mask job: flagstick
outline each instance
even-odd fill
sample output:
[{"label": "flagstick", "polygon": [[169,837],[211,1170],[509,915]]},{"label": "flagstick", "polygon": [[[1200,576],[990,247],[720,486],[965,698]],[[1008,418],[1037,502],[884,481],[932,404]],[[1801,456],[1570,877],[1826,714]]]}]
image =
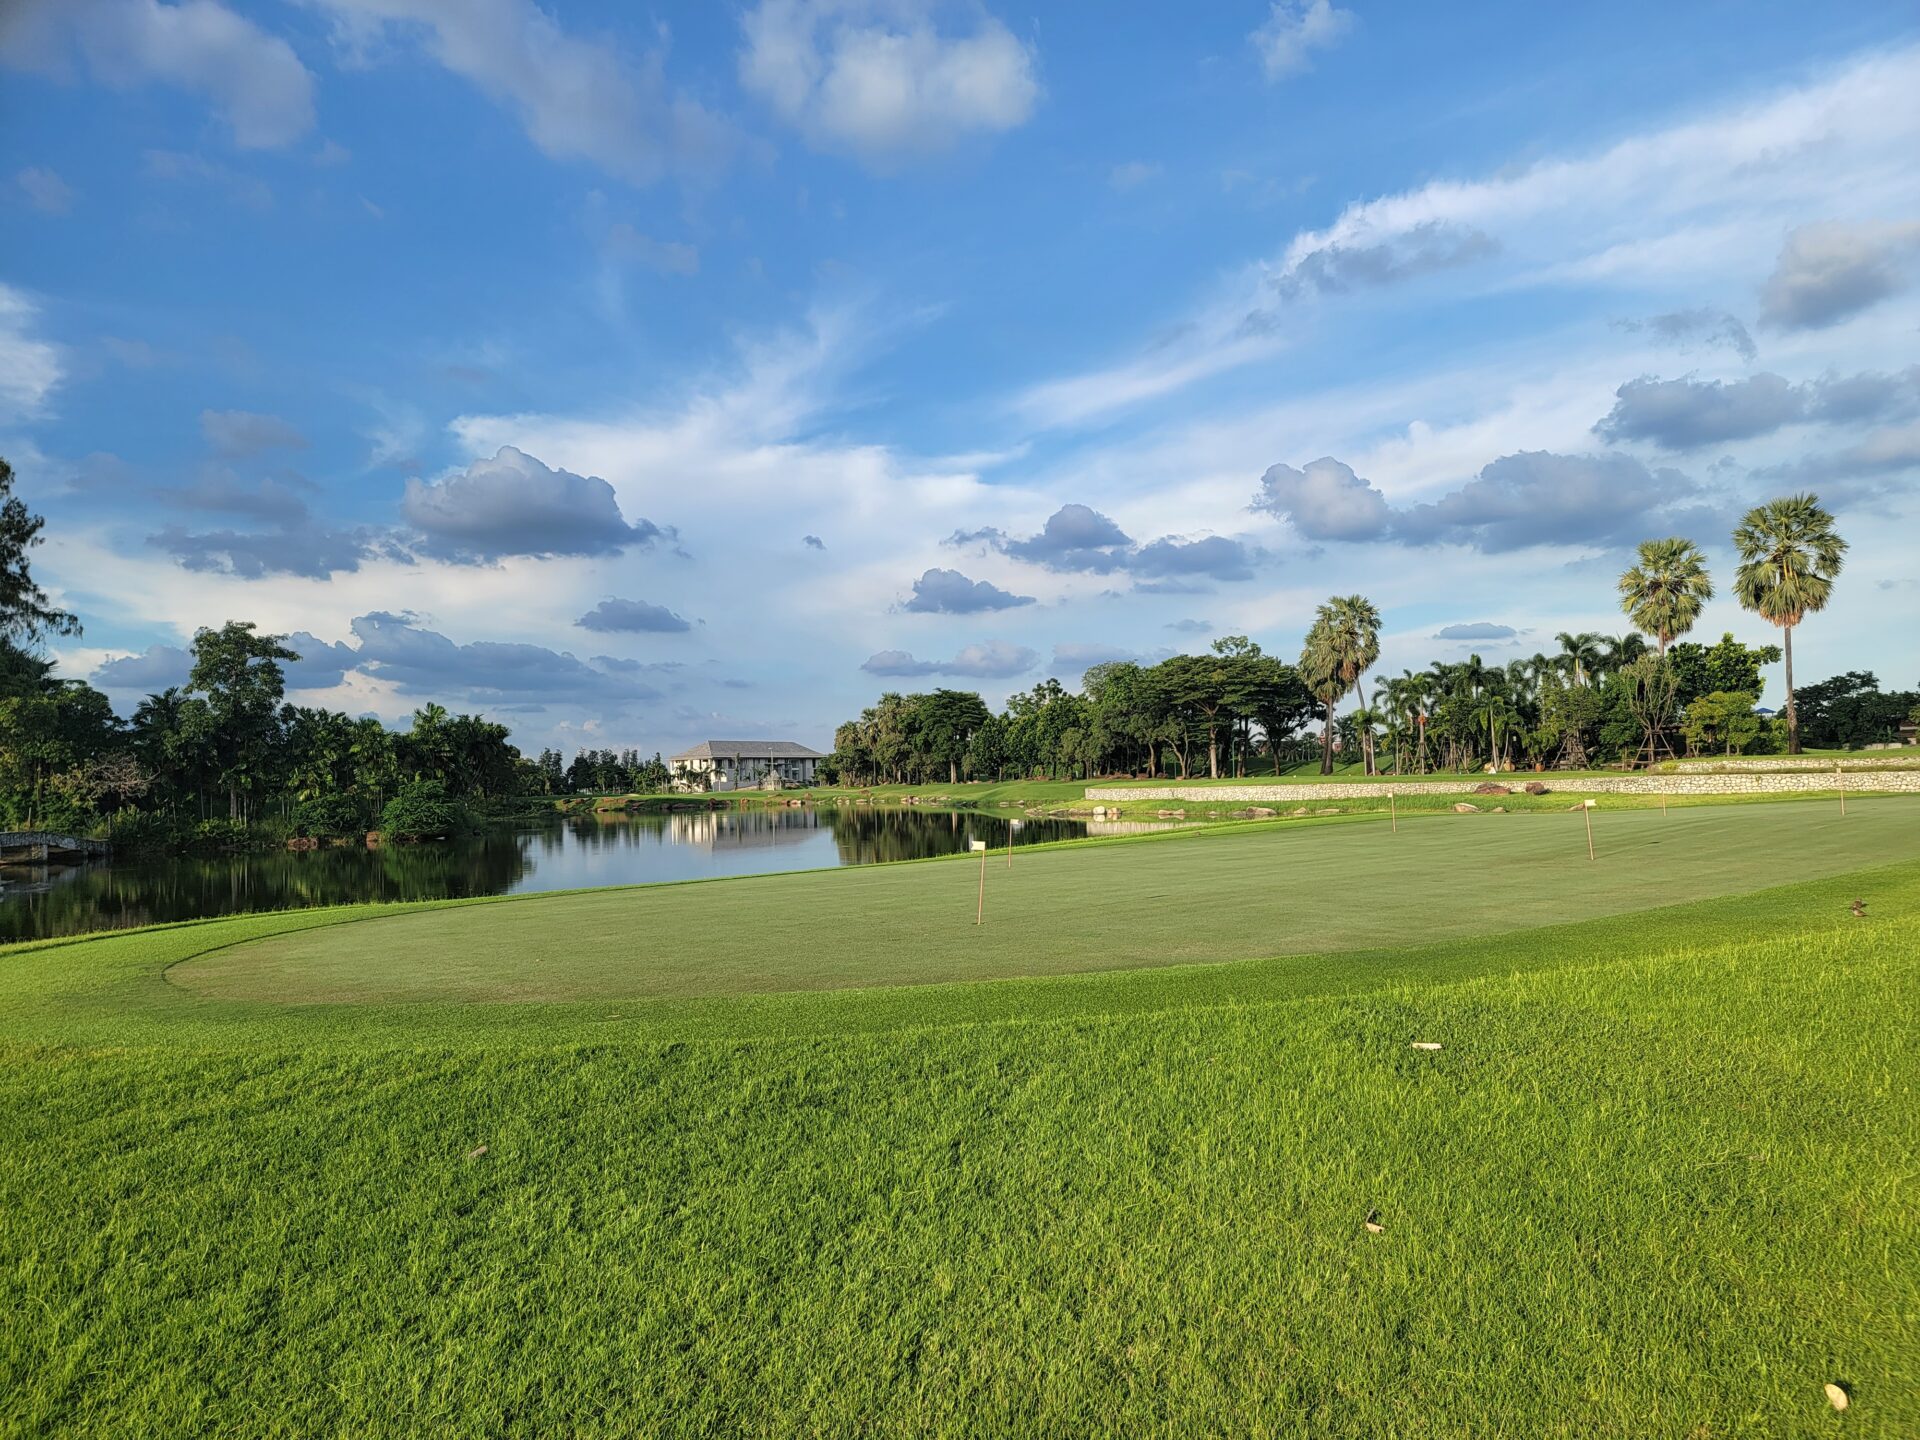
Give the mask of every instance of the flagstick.
[{"label": "flagstick", "polygon": [[1663,816],[1667,813],[1667,795],[1664,789],[1660,793],[1661,803]]},{"label": "flagstick", "polygon": [[1839,790],[1840,808],[1840,813],[1843,818],[1846,813],[1846,799],[1842,771],[1837,761],[1835,768],[1836,786]]},{"label": "flagstick", "polygon": [[984,915],[984,889],[987,859],[987,853],[983,846],[982,853],[977,908],[976,925],[982,924]]},{"label": "flagstick", "polygon": [[1593,801],[1588,801],[1583,804],[1583,815],[1585,817],[1587,844],[1590,862],[1595,859],[1591,822],[1591,816],[1593,805]]},{"label": "flagstick", "polygon": [[1397,802],[1394,792],[1389,792],[1391,832],[1397,834]]}]

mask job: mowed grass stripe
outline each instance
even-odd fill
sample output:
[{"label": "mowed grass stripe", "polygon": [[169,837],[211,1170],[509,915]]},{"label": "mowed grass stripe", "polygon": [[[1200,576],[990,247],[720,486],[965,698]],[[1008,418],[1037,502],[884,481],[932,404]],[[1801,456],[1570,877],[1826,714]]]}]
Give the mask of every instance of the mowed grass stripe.
[{"label": "mowed grass stripe", "polygon": [[987,861],[987,924],[973,925],[979,865],[965,860],[431,907],[339,925],[313,925],[189,958],[168,972],[172,983],[205,998],[268,1003],[391,1003],[425,1001],[566,1001],[688,997],[983,980],[1401,946],[1578,921],[1920,858],[1920,799],[1853,800],[1845,818],[1829,803],[1596,813],[1597,860],[1590,862],[1578,814],[1441,816],[1404,821],[1398,835],[1376,822],[1307,829],[1282,825],[1140,843],[1064,848]]}]

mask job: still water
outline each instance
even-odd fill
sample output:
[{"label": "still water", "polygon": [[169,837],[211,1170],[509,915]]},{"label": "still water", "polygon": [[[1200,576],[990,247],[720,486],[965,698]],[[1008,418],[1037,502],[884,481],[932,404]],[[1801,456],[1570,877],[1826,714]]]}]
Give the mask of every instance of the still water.
[{"label": "still water", "polygon": [[1023,820],[1010,832],[1012,816],[987,812],[782,808],[575,819],[531,829],[496,828],[462,841],[369,850],[361,846],[61,868],[0,870],[0,940],[15,940],[236,913],[344,903],[490,895],[809,869],[926,857],[966,850],[970,839],[1027,844],[1084,836],[1089,826],[1073,820]]}]

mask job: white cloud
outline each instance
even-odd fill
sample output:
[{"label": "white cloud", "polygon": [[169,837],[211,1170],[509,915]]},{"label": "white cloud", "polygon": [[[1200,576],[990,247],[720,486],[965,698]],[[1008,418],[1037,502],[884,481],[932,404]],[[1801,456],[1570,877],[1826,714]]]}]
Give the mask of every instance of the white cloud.
[{"label": "white cloud", "polygon": [[1840,322],[1904,288],[1915,256],[1920,254],[1920,222],[1868,224],[1825,223],[1801,227],[1791,232],[1762,294],[1762,318],[1772,325],[1790,329],[1826,327]]},{"label": "white cloud", "polygon": [[351,58],[368,59],[386,46],[419,40],[434,60],[516,114],[533,144],[554,159],[585,161],[628,182],[645,185],[671,172],[698,177],[721,166],[734,146],[728,123],[667,82],[662,49],[632,61],[609,42],[570,34],[532,0],[315,0],[336,20],[336,41]]},{"label": "white cloud", "polygon": [[58,173],[44,167],[31,166],[21,169],[16,176],[16,183],[31,205],[45,214],[65,216],[71,209],[76,194]]},{"label": "white cloud", "polygon": [[1249,37],[1270,80],[1277,80],[1310,68],[1312,51],[1331,48],[1351,30],[1355,22],[1353,13],[1339,8],[1328,0],[1274,0],[1267,20]]},{"label": "white cloud", "polygon": [[156,0],[22,0],[0,11],[0,61],[25,68],[64,69],[70,50],[77,49],[97,81],[122,90],[153,81],[205,94],[222,114],[237,144],[250,149],[284,146],[306,134],[314,124],[314,80],[288,43],[212,0],[187,0],[163,4]]},{"label": "white cloud", "polygon": [[935,21],[934,5],[913,0],[763,0],[743,18],[744,45],[739,58],[740,82],[819,148],[852,153],[870,164],[885,165],[951,148],[968,135],[1008,131],[1027,121],[1040,95],[1034,54],[996,18],[982,11],[970,12],[974,24],[966,33],[943,33]]},{"label": "white cloud", "polygon": [[60,355],[56,347],[31,333],[38,312],[34,304],[18,291],[0,282],[0,420],[26,419],[41,413],[48,396],[62,380],[63,372]]},{"label": "white cloud", "polygon": [[1272,259],[1228,273],[1199,301],[1129,356],[1031,384],[1014,401],[1015,412],[1043,427],[1076,426],[1154,401],[1239,367],[1269,359],[1304,334],[1314,311],[1364,306],[1375,291],[1423,287],[1455,303],[1468,283],[1483,292],[1548,287],[1588,291],[1596,287],[1698,306],[1703,293],[1730,300],[1729,277],[1763,277],[1785,235],[1812,215],[1849,214],[1851,233],[1900,234],[1920,208],[1920,175],[1909,159],[1920,147],[1920,111],[1907,98],[1920,91],[1920,46],[1862,57],[1800,85],[1635,134],[1587,152],[1542,159],[1480,178],[1436,180],[1407,191],[1348,204],[1326,227],[1298,232]]}]

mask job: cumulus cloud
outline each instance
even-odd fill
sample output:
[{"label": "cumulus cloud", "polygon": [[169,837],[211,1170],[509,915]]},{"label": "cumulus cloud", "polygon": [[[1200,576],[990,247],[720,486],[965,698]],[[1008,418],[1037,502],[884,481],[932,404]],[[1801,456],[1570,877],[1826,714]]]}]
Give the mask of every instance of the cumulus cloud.
[{"label": "cumulus cloud", "polygon": [[351,621],[356,667],[395,685],[402,695],[457,696],[472,704],[533,703],[597,703],[656,698],[660,691],[628,675],[610,674],[567,653],[532,644],[482,641],[459,644],[444,634],[422,627],[415,616],[373,611]]},{"label": "cumulus cloud", "polygon": [[917,677],[944,675],[983,679],[1006,678],[1030,672],[1039,659],[1038,653],[1028,647],[998,642],[986,642],[965,647],[949,660],[920,660],[903,650],[883,650],[869,657],[860,668],[870,674],[886,677]]},{"label": "cumulus cloud", "polygon": [[597,632],[681,633],[691,630],[690,622],[667,608],[642,601],[614,597],[602,600],[594,609],[581,616],[574,622],[578,627]]},{"label": "cumulus cloud", "polygon": [[923,613],[969,614],[1007,609],[1035,603],[1035,597],[1015,595],[986,581],[975,581],[957,571],[930,567],[912,585],[912,598],[902,607],[908,611]]},{"label": "cumulus cloud", "polygon": [[934,4],[880,0],[761,0],[742,20],[744,44],[739,57],[740,82],[818,148],[850,153],[879,167],[948,149],[970,135],[1008,131],[1027,121],[1040,95],[1034,55],[996,18],[981,8],[955,10],[972,23],[964,32],[943,31],[936,22]]},{"label": "cumulus cloud", "polygon": [[1645,332],[1685,349],[1700,347],[1710,348],[1721,347],[1731,350],[1750,362],[1757,357],[1757,347],[1745,325],[1736,317],[1726,311],[1709,308],[1693,308],[1657,314],[1642,320],[1617,321],[1619,328],[1632,332]]},{"label": "cumulus cloud", "polygon": [[305,135],[314,124],[314,80],[288,43],[213,0],[161,3],[157,0],[19,0],[0,12],[0,60],[17,67],[61,71],[77,51],[96,80],[115,89],[130,89],[153,81],[205,95],[227,123],[237,144],[250,149],[284,146]]},{"label": "cumulus cloud", "polygon": [[346,674],[358,666],[363,656],[355,648],[339,641],[327,642],[306,631],[296,631],[287,636],[286,645],[300,657],[297,661],[283,662],[287,688],[291,690],[325,690],[338,685]]},{"label": "cumulus cloud", "polygon": [[220,530],[194,533],[181,526],[168,526],[147,537],[147,544],[171,556],[183,569],[253,579],[279,574],[324,579],[336,573],[356,571],[371,554],[390,553],[379,533],[366,528],[332,529],[309,521],[269,531]]},{"label": "cumulus cloud", "polygon": [[312,490],[311,485],[270,476],[251,483],[222,468],[211,468],[202,472],[191,486],[156,490],[153,495],[166,505],[185,510],[237,515],[285,526],[297,525],[307,519],[310,512],[303,490]]},{"label": "cumulus cloud", "polygon": [[1743,380],[1702,382],[1689,377],[1670,380],[1642,377],[1618,388],[1613,410],[1593,428],[1607,441],[1648,441],[1672,451],[1759,437],[1803,421],[1834,423],[1889,417],[1910,408],[1920,396],[1920,366],[1899,374],[1864,372],[1849,376],[1832,374],[1799,385],[1766,371]]},{"label": "cumulus cloud", "polygon": [[37,415],[63,377],[63,368],[58,350],[32,333],[38,312],[36,307],[20,292],[0,282],[0,421],[23,419]]},{"label": "cumulus cloud", "polygon": [[1653,472],[1638,460],[1626,455],[1565,455],[1546,452],[1523,452],[1499,458],[1482,468],[1477,477],[1435,502],[1412,506],[1396,513],[1394,537],[1411,544],[1454,543],[1492,554],[1545,544],[1608,546],[1658,532],[1675,513],[1675,504],[1699,495],[1698,486],[1672,469]]},{"label": "cumulus cloud", "polygon": [[1866,222],[1857,224],[1829,223],[1805,226],[1791,232],[1761,293],[1761,317],[1766,323],[1787,331],[1829,327],[1900,291],[1907,284],[1912,261],[1920,251],[1920,222]]},{"label": "cumulus cloud", "polygon": [[295,427],[277,416],[237,410],[219,411],[208,409],[201,412],[200,423],[205,438],[216,453],[224,458],[246,458],[273,448],[305,449],[309,443],[307,437]]},{"label": "cumulus cloud", "polygon": [[1368,481],[1356,475],[1350,466],[1331,457],[1323,457],[1300,469],[1278,463],[1266,470],[1250,508],[1289,520],[1303,537],[1316,540],[1364,541],[1382,536],[1392,520],[1386,497]]},{"label": "cumulus cloud", "polygon": [[827,547],[824,542],[818,535],[809,534],[802,536],[802,543],[807,547],[819,551],[825,551]]},{"label": "cumulus cloud", "polygon": [[1167,536],[1141,547],[1131,560],[1130,568],[1135,575],[1166,580],[1202,576],[1220,581],[1237,581],[1251,578],[1258,553],[1241,541],[1218,536],[1189,541],[1177,536]]},{"label": "cumulus cloud", "polygon": [[1487,258],[1498,251],[1498,242],[1479,229],[1428,220],[1367,244],[1333,241],[1306,254],[1274,280],[1280,294],[1290,297],[1309,291],[1332,295],[1387,285]]},{"label": "cumulus cloud", "polygon": [[1514,638],[1519,632],[1513,627],[1491,622],[1469,622],[1452,624],[1443,627],[1435,633],[1435,638],[1445,640],[1466,641],[1504,640]]},{"label": "cumulus cloud", "polygon": [[1249,36],[1269,80],[1278,80],[1310,68],[1312,52],[1332,47],[1354,27],[1354,14],[1337,6],[1330,0],[1275,0],[1264,23]]},{"label": "cumulus cloud", "polygon": [[1806,401],[1802,391],[1777,374],[1762,372],[1747,379],[1730,382],[1642,377],[1618,387],[1614,409],[1594,426],[1595,433],[1611,442],[1645,440],[1669,449],[1685,449],[1764,435],[1805,417]]},{"label": "cumulus cloud", "polygon": [[96,666],[89,677],[91,683],[103,690],[133,692],[143,695],[185,685],[192,666],[191,653],[183,647],[155,643],[144,652],[109,658]]},{"label": "cumulus cloud", "polygon": [[505,556],[579,556],[612,554],[636,545],[648,545],[668,533],[645,518],[630,526],[620,511],[612,485],[603,479],[552,468],[512,446],[502,446],[492,458],[476,460],[464,471],[433,483],[409,478],[401,508],[406,520],[420,533],[422,550],[439,558],[487,562]]},{"label": "cumulus cloud", "polygon": [[1106,574],[1124,571],[1148,579],[1197,575],[1223,580],[1247,579],[1258,553],[1237,540],[1217,536],[1193,541],[1170,535],[1139,546],[1109,517],[1083,504],[1069,503],[1050,516],[1039,533],[1019,540],[993,527],[955,533],[945,542],[953,546],[981,542],[1009,557],[1057,572]]},{"label": "cumulus cloud", "polygon": [[1083,504],[1069,503],[1050,516],[1039,533],[1025,539],[1012,539],[993,529],[956,533],[948,542],[958,544],[983,539],[1011,557],[1055,571],[1105,573],[1124,566],[1134,542],[1110,518]]},{"label": "cumulus cloud", "polygon": [[19,171],[15,177],[17,186],[35,209],[50,215],[66,215],[71,209],[76,192],[55,172],[45,167],[29,166]]},{"label": "cumulus cloud", "polygon": [[336,42],[351,61],[370,62],[387,49],[417,41],[432,59],[514,114],[533,143],[552,159],[584,161],[630,183],[647,184],[671,172],[705,175],[723,163],[735,143],[730,125],[667,82],[662,52],[632,60],[602,38],[572,35],[533,0],[316,0],[334,18]]},{"label": "cumulus cloud", "polygon": [[1165,628],[1184,634],[1198,635],[1211,633],[1214,628],[1212,622],[1203,619],[1190,618],[1169,622]]}]

